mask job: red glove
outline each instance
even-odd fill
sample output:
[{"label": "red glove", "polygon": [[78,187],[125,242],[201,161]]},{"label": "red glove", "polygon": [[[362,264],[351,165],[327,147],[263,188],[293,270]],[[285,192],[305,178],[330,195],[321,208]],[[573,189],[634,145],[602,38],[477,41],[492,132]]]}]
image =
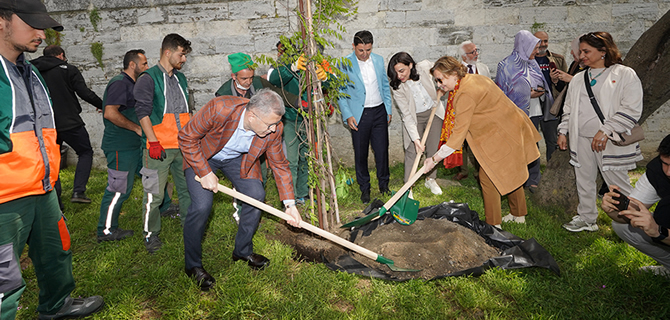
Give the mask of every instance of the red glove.
[{"label": "red glove", "polygon": [[166,153],[159,141],[155,141],[157,142],[149,142],[149,156],[153,159],[159,160],[162,161],[166,158]]}]

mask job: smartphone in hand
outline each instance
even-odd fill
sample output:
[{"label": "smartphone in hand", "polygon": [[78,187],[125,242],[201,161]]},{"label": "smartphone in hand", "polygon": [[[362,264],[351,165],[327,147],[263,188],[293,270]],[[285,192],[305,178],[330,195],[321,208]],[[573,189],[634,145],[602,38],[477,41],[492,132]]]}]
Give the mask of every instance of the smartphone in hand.
[{"label": "smartphone in hand", "polygon": [[549,62],[549,67],[551,71],[551,69],[555,69],[557,68],[555,63],[553,62]]},{"label": "smartphone in hand", "polygon": [[619,202],[616,206],[617,210],[620,212],[628,209],[630,202],[629,198],[621,193],[618,189],[616,189],[612,190],[619,195],[617,196],[612,197],[613,200],[615,200]]}]

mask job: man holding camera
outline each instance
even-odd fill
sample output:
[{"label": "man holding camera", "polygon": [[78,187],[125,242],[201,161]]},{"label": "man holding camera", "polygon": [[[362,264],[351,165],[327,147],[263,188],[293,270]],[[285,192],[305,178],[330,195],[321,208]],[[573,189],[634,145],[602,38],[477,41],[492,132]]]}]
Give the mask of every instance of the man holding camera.
[{"label": "man holding camera", "polygon": [[[610,191],[603,196],[602,209],[613,219],[612,224],[613,229],[621,239],[658,262],[662,266],[648,266],[640,268],[641,271],[650,271],[657,275],[662,275],[670,278],[670,239],[667,234],[670,227],[670,134],[663,139],[658,148],[659,155],[648,163],[646,173],[640,177],[629,199],[617,192],[619,188],[614,185],[610,186]],[[657,202],[655,212],[651,213],[648,209]]]}]

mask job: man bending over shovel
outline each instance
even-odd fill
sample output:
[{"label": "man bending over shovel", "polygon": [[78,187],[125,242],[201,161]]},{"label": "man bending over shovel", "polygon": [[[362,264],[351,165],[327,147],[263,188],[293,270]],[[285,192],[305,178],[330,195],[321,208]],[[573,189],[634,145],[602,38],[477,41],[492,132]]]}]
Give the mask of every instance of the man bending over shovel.
[{"label": "man bending over shovel", "polygon": [[[202,266],[202,250],[201,243],[213,202],[213,194],[217,192],[218,178],[215,173],[218,169],[240,192],[260,201],[265,200],[265,191],[262,184],[259,157],[265,153],[268,165],[273,170],[280,197],[286,208],[285,213],[292,217],[289,223],[297,228],[302,219],[295,205],[290,168],[282,149],[282,137],[283,125],[281,120],[285,110],[281,97],[276,93],[268,89],[260,89],[251,99],[229,96],[216,97],[206,104],[179,133],[179,145],[184,157],[185,175],[189,192],[192,200],[183,229],[185,252],[185,273],[195,279],[203,291],[209,290],[216,281]],[[260,221],[261,210],[243,202],[241,207],[239,225],[232,257],[233,261],[244,260],[254,269],[261,269],[269,265],[269,259],[254,252],[252,239]],[[201,182],[195,180],[197,175]]]}]

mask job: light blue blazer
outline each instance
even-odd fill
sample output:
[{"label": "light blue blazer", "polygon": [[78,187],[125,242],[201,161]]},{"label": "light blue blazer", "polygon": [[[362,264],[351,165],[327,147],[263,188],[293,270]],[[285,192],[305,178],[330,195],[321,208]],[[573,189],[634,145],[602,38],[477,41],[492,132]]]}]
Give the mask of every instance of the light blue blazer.
[{"label": "light blue blazer", "polygon": [[[353,116],[358,124],[363,112],[366,95],[366,91],[357,59],[353,52],[345,58],[350,61],[351,66],[344,66],[340,69],[349,76],[350,82],[340,90],[344,93],[350,96],[338,99],[338,102],[344,123],[347,124],[347,119]],[[387,76],[383,58],[375,53],[371,53],[370,59],[372,59],[377,78],[377,82],[379,86],[379,90],[386,109],[387,115],[392,115],[392,101],[389,81]]]}]

